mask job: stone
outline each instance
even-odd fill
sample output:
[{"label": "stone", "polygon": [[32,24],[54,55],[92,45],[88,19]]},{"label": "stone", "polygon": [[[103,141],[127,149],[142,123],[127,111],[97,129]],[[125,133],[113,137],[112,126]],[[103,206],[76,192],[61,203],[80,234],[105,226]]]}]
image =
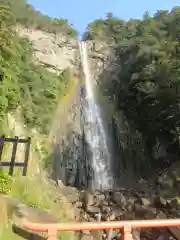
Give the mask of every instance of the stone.
[{"label": "stone", "polygon": [[88,235],[83,235],[81,238],[81,240],[93,240],[92,236]]},{"label": "stone", "polygon": [[174,185],[174,181],[171,177],[166,174],[164,175],[163,175],[159,177],[158,178],[157,182],[163,189],[167,189],[168,188],[169,189],[173,187]]},{"label": "stone", "polygon": [[102,208],[101,208],[103,213],[107,214],[108,213],[112,210],[111,209],[109,206],[102,206]]},{"label": "stone", "polygon": [[99,231],[95,230],[97,231],[92,230],[90,231],[92,238],[93,236],[93,240],[101,240],[103,235],[103,231]]},{"label": "stone", "polygon": [[83,190],[82,189],[79,193],[79,200],[82,202],[84,202],[85,198],[85,191]]},{"label": "stone", "polygon": [[57,180],[56,182],[58,187],[63,188],[65,187],[61,180]]},{"label": "stone", "polygon": [[110,240],[116,238],[117,235],[120,234],[120,230],[116,229],[117,230],[111,230],[113,229],[110,230],[106,230],[106,232],[107,240]]},{"label": "stone", "polygon": [[90,235],[90,231],[88,230],[82,230],[82,234],[85,235]]},{"label": "stone", "polygon": [[90,193],[86,192],[85,193],[84,202],[85,206],[92,206],[94,202],[94,195]]},{"label": "stone", "polygon": [[89,213],[99,213],[100,212],[100,208],[96,206],[87,206],[86,212],[87,211]]},{"label": "stone", "polygon": [[105,195],[103,194],[98,194],[97,196],[96,194],[97,202],[96,204],[99,205],[104,204],[105,199]]},{"label": "stone", "polygon": [[134,211],[134,207],[135,201],[133,198],[129,198],[127,201],[127,202],[125,207],[128,212]]},{"label": "stone", "polygon": [[133,239],[134,240],[140,240],[140,229],[133,229],[132,233]]},{"label": "stone", "polygon": [[157,212],[156,208],[149,208],[145,215],[144,216],[145,219],[152,219],[156,218]]},{"label": "stone", "polygon": [[115,217],[116,218],[122,216],[123,212],[124,211],[120,208],[122,207],[117,206],[113,206],[112,209],[111,208],[109,212],[112,211],[114,213]]},{"label": "stone", "polygon": [[123,208],[124,208],[124,207],[126,204],[126,200],[124,196],[124,195],[119,192],[115,191],[112,196],[112,199],[114,203],[115,203]]},{"label": "stone", "polygon": [[72,187],[67,186],[63,188],[63,192],[65,196],[67,196],[68,199],[70,203],[77,203],[75,202],[79,201],[79,193],[77,189],[73,187]]},{"label": "stone", "polygon": [[149,199],[145,198],[141,198],[140,201],[143,206],[147,207],[151,205],[151,201]]},{"label": "stone", "polygon": [[143,206],[139,203],[135,203],[134,207],[135,215],[136,219],[143,219],[143,217],[147,214],[149,209],[148,208]]},{"label": "stone", "polygon": [[138,183],[138,189],[145,192],[148,191],[149,187],[149,186],[147,181],[143,179],[140,179]]},{"label": "stone", "polygon": [[156,216],[157,219],[166,219],[167,218],[166,214],[161,211],[157,213]]},{"label": "stone", "polygon": [[111,212],[106,215],[106,219],[107,221],[111,221],[115,220],[116,215],[114,214],[116,213]]},{"label": "stone", "polygon": [[75,206],[78,208],[82,208],[83,207],[83,203],[78,201],[78,202],[75,203]]},{"label": "stone", "polygon": [[180,208],[180,201],[176,198],[172,199],[171,198],[168,202],[168,205],[172,208],[176,208],[176,209]]},{"label": "stone", "polygon": [[109,205],[107,201],[103,201],[102,205],[103,203],[103,206],[107,207]]},{"label": "stone", "polygon": [[166,200],[163,198],[159,196],[156,196],[154,200],[154,206],[158,208],[165,208],[167,205],[167,200]]},{"label": "stone", "polygon": [[77,208],[76,209],[75,207],[74,212],[75,219],[79,220],[80,219],[81,209]]}]

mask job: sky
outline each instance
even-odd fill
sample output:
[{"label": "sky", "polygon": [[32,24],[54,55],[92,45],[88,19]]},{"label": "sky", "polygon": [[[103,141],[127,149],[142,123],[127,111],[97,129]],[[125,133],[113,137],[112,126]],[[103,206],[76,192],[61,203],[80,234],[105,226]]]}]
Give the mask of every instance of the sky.
[{"label": "sky", "polygon": [[79,0],[28,0],[28,2],[32,4],[35,8],[43,13],[48,15],[52,17],[64,18],[68,19],[71,24],[76,28],[81,35],[83,34],[88,24],[94,20],[100,18],[104,18],[107,12],[112,12],[115,16],[125,20],[132,18],[141,18],[144,12],[147,11],[151,14],[153,14],[158,10],[172,9],[175,6],[180,6],[180,0],[91,0],[87,1]]}]

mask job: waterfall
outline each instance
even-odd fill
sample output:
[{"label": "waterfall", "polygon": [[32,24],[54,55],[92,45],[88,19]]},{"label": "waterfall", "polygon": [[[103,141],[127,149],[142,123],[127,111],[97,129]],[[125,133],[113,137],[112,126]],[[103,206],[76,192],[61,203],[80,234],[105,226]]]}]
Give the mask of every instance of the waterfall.
[{"label": "waterfall", "polygon": [[86,42],[80,42],[80,50],[82,65],[85,77],[85,100],[83,105],[84,117],[84,123],[83,125],[85,138],[90,148],[91,153],[90,156],[90,163],[93,170],[93,189],[105,190],[113,187],[113,178],[110,169],[111,161],[111,157],[108,149],[106,132],[104,128],[103,123],[101,116],[99,107],[97,103],[93,89],[93,80],[90,71],[88,60],[88,55],[87,46]]}]

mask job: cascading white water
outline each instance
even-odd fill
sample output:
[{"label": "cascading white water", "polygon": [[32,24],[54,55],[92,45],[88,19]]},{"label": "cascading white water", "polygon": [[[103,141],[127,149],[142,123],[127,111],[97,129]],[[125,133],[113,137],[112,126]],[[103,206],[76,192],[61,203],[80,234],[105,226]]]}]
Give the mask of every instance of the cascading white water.
[{"label": "cascading white water", "polygon": [[85,132],[85,138],[91,149],[91,162],[94,174],[93,181],[93,187],[96,189],[103,189],[103,190],[107,189],[112,188],[113,182],[112,175],[110,169],[110,163],[111,161],[106,139],[106,134],[100,114],[100,111],[95,98],[93,88],[93,83],[90,72],[88,61],[87,45],[86,42],[80,42],[80,51],[83,70],[84,71],[86,84],[85,83],[86,97],[86,106],[83,106],[84,110],[85,120],[84,128]]}]

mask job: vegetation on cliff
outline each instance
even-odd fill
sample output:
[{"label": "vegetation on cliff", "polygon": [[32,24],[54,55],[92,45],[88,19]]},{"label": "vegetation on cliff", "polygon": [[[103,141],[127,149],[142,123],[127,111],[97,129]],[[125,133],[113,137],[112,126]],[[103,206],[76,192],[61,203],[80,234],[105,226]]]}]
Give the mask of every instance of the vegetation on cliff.
[{"label": "vegetation on cliff", "polygon": [[[35,27],[32,22],[32,18],[37,23],[43,22],[37,27],[41,29],[46,28],[46,23],[42,20],[44,15],[38,14],[39,18],[34,18],[35,10],[29,6],[25,4],[25,1],[0,1],[0,134],[8,135],[9,131],[8,126],[4,127],[4,123],[9,113],[20,113],[22,122],[21,131],[17,133],[25,137],[24,122],[30,135],[32,129],[35,129],[31,147],[30,164],[29,162],[28,176],[22,178],[19,170],[15,171],[14,177],[9,177],[6,173],[6,169],[0,167],[0,193],[7,194],[17,199],[21,202],[35,208],[39,208],[48,210],[60,220],[73,220],[73,212],[66,199],[60,191],[54,184],[48,182],[43,171],[39,172],[43,165],[41,161],[45,158],[43,154],[48,152],[48,147],[41,141],[44,141],[43,135],[48,135],[56,109],[61,98],[65,95],[70,84],[71,78],[70,70],[67,69],[58,74],[48,71],[45,67],[33,62],[33,48],[30,42],[26,39],[20,38],[15,29],[18,22],[27,26]],[[0,224],[0,239],[22,239],[12,235],[11,224],[8,213],[9,209],[1,215]],[[3,153],[5,160],[9,160],[11,153],[11,149],[7,147]],[[61,233],[61,239],[72,239],[74,234],[68,233]],[[55,32],[54,26],[51,22],[55,21],[47,17],[47,22],[52,27],[50,31]],[[64,33],[60,23],[57,27],[57,31]],[[24,18],[21,19],[22,14],[24,14]],[[16,118],[17,122],[16,125],[20,124]],[[15,135],[15,132],[10,133]],[[23,10],[22,7],[27,8]],[[68,24],[64,23],[64,26]]]},{"label": "vegetation on cliff", "polygon": [[0,42],[0,51],[1,55],[0,60],[0,76],[1,80],[0,91],[0,120],[2,121],[8,112],[10,112],[19,108],[27,126],[32,128],[35,127],[42,133],[47,133],[53,117],[53,112],[56,110],[60,97],[64,95],[69,82],[70,76],[68,70],[65,70],[58,75],[49,71],[44,67],[33,63],[33,49],[30,43],[25,39],[19,38],[14,29],[16,23],[16,19],[13,13],[13,9],[6,4],[0,4],[0,27],[1,31]]},{"label": "vegetation on cliff", "polygon": [[148,171],[144,172],[145,176],[151,167],[159,167],[166,166],[172,162],[179,159],[180,154],[179,147],[180,125],[180,33],[180,7],[174,7],[171,11],[159,10],[154,16],[150,16],[147,11],[141,20],[131,19],[128,21],[124,21],[115,17],[110,13],[107,14],[107,18],[97,20],[90,24],[87,31],[84,35],[84,39],[88,40],[97,39],[102,39],[108,42],[114,52],[114,58],[109,61],[117,64],[112,71],[111,77],[106,82],[102,82],[102,89],[106,90],[104,94],[108,95],[109,99],[115,106],[119,116],[117,123],[122,126],[123,117],[129,123],[123,126],[119,137],[121,142],[129,149],[131,149],[131,155],[127,159],[134,159],[135,168],[142,169],[142,160],[145,162],[144,166]]},{"label": "vegetation on cliff", "polygon": [[21,24],[26,27],[32,27],[32,28],[41,30],[46,32],[53,33],[63,33],[66,35],[73,37],[77,37],[77,31],[69,24],[67,19],[64,19],[52,18],[47,15],[42,14],[41,12],[36,10],[30,3],[29,5],[27,0],[20,0],[16,1],[12,0],[0,0],[0,4],[7,4],[11,7],[12,11],[17,23]]}]

